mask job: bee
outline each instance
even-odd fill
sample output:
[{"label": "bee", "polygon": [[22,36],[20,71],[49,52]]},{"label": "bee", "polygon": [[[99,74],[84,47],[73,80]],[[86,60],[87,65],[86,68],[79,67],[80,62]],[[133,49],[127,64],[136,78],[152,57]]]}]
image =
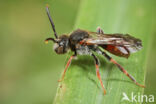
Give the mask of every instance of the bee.
[{"label": "bee", "polygon": [[107,34],[99,27],[98,27],[96,32],[92,32],[80,29],[78,29],[69,34],[64,34],[58,37],[57,33],[56,32],[54,23],[50,15],[49,8],[50,7],[46,6],[46,11],[52,27],[54,34],[55,38],[53,38],[51,37],[46,39],[45,42],[48,43],[48,41],[53,41],[54,43],[54,51],[58,54],[64,54],[68,52],[68,50],[74,51],[73,52],[74,54],[70,57],[66,65],[62,76],[60,80],[59,81],[65,80],[64,79],[64,77],[67,70],[71,63],[72,59],[78,55],[88,55],[92,56],[95,62],[96,74],[99,80],[104,93],[105,94],[106,94],[106,90],[105,89],[100,75],[99,68],[99,60],[95,54],[94,55],[93,51],[104,56],[107,60],[116,65],[121,72],[122,72],[128,77],[137,85],[141,87],[145,88],[145,86],[140,84],[118,63],[104,51],[103,50],[103,49],[110,53],[121,57],[127,58],[131,55],[129,54],[136,52],[142,48],[142,44],[141,40],[131,36],[128,34]]}]

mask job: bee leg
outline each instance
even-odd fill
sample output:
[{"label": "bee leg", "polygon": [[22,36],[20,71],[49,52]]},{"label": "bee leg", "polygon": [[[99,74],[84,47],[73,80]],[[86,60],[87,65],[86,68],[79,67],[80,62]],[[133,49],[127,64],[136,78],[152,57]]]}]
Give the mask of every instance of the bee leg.
[{"label": "bee leg", "polygon": [[98,26],[96,30],[98,34],[104,34],[104,31],[99,27]]},{"label": "bee leg", "polygon": [[99,61],[96,56],[92,53],[91,55],[92,55],[95,61],[96,73],[97,76],[99,80],[101,85],[104,92],[104,94],[106,94],[106,90],[105,89],[100,75],[99,68]]},{"label": "bee leg", "polygon": [[64,80],[64,77],[67,70],[70,65],[72,60],[76,55],[72,55],[69,59],[66,65],[62,76],[60,80],[57,81],[60,82]]},{"label": "bee leg", "polygon": [[137,85],[141,87],[145,88],[145,86],[140,84],[137,82],[136,81],[132,76],[133,75],[131,75],[119,64],[112,58],[103,51],[99,49],[102,53],[102,55],[106,57],[109,61],[116,65],[120,70],[122,72],[128,77]]}]

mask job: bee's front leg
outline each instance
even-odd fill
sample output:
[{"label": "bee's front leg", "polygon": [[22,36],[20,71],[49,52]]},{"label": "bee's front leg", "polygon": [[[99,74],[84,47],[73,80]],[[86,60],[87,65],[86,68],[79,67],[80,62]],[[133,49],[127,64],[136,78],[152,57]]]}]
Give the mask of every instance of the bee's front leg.
[{"label": "bee's front leg", "polygon": [[70,57],[66,65],[62,76],[60,80],[57,81],[60,82],[64,80],[65,74],[67,70],[71,63],[72,59],[76,57],[76,53]]}]

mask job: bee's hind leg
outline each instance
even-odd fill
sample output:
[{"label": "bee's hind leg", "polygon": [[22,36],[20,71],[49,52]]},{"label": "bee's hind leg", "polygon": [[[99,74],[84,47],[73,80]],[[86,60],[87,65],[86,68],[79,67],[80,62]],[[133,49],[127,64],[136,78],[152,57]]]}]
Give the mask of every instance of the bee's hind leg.
[{"label": "bee's hind leg", "polygon": [[106,53],[100,49],[98,47],[98,51],[101,52],[102,55],[109,61],[116,65],[121,72],[122,72],[128,77],[137,85],[143,88],[145,88],[145,86],[140,84],[134,79],[132,75],[131,75],[118,63],[111,57]]},{"label": "bee's hind leg", "polygon": [[98,34],[104,34],[104,32],[100,27],[99,25],[96,30]]}]

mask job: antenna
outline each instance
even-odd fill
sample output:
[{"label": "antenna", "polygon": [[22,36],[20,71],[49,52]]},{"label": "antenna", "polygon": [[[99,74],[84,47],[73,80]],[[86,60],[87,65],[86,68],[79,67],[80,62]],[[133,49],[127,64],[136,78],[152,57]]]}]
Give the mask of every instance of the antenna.
[{"label": "antenna", "polygon": [[57,39],[58,38],[55,28],[55,26],[50,15],[50,13],[48,5],[46,7],[46,11],[50,22],[53,30],[54,32],[55,38]]},{"label": "antenna", "polygon": [[54,42],[54,43],[58,43],[57,42],[54,38],[47,38],[45,41],[45,42],[47,45],[49,40],[50,40]]}]

